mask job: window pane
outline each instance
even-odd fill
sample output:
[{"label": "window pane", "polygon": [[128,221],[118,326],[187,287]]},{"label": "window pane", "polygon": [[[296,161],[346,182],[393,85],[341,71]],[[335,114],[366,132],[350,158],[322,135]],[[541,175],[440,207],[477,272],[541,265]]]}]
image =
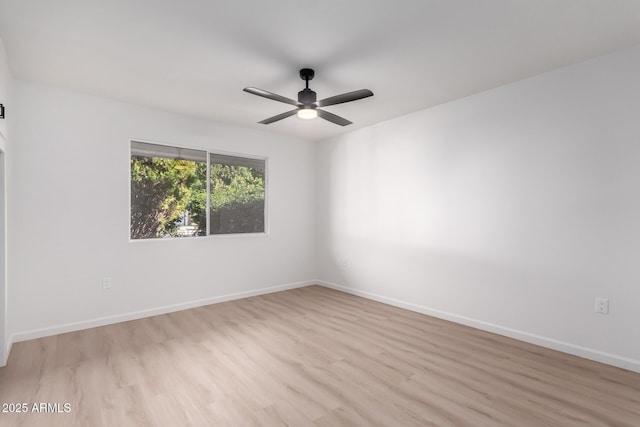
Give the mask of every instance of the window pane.
[{"label": "window pane", "polygon": [[265,231],[265,160],[222,155],[210,153],[210,234],[257,233]]},{"label": "window pane", "polygon": [[131,214],[130,237],[134,239],[198,236],[206,234],[206,152],[137,142],[132,142],[131,155]]}]

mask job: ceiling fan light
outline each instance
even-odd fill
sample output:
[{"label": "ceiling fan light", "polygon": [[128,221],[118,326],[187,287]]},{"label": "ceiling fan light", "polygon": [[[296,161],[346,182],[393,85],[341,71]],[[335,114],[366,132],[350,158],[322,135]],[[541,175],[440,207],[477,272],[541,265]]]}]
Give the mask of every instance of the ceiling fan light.
[{"label": "ceiling fan light", "polygon": [[307,120],[316,118],[318,115],[316,110],[312,108],[304,108],[298,110],[297,115],[299,118]]}]

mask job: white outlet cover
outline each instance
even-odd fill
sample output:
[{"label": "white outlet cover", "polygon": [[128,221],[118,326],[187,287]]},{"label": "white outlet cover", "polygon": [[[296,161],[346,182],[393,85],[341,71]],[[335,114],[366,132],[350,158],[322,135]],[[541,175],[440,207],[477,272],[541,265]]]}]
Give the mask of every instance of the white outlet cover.
[{"label": "white outlet cover", "polygon": [[609,300],[606,298],[596,298],[595,301],[595,311],[598,313],[604,314],[608,314],[609,310]]}]

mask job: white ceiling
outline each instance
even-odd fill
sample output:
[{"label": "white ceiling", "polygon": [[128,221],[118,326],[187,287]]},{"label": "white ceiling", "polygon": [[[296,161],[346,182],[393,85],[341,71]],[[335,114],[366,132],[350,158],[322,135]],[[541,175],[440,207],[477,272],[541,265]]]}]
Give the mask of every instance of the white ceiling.
[{"label": "white ceiling", "polygon": [[[640,43],[640,0],[623,0],[324,0],[318,1],[266,0],[0,0],[0,32],[14,77],[198,117],[317,140],[449,101],[635,44]],[[310,87],[322,98],[362,88],[373,90],[375,97],[325,108],[355,122],[344,128],[322,120],[304,121],[294,116],[271,125],[258,125],[260,120],[288,110],[291,106],[244,93],[242,87],[254,86],[292,98],[305,86],[297,71],[304,66],[317,70]]]}]

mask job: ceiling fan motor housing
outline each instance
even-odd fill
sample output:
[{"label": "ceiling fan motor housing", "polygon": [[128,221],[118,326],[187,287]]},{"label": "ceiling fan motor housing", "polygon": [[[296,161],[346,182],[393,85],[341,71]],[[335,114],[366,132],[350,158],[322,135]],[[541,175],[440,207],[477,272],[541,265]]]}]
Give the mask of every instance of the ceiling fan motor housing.
[{"label": "ceiling fan motor housing", "polygon": [[306,107],[311,107],[312,104],[316,102],[317,98],[317,96],[316,92],[308,88],[307,88],[305,89],[304,89],[298,93],[298,101],[304,105]]}]

